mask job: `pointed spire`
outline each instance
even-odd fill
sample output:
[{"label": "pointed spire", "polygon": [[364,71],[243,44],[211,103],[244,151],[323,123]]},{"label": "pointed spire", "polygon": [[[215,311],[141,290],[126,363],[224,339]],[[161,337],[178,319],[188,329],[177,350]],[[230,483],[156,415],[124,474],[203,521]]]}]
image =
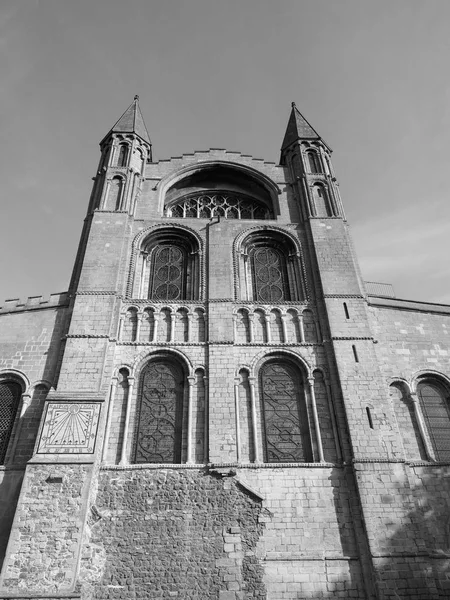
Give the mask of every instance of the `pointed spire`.
[{"label": "pointed spire", "polygon": [[147,143],[151,144],[150,137],[145,124],[139,105],[139,96],[135,95],[133,102],[126,110],[114,125],[108,134],[113,133],[134,133]]},{"label": "pointed spire", "polygon": [[295,102],[291,103],[292,108],[282,146],[282,151],[290,145],[299,139],[321,139],[319,135],[297,108]]}]

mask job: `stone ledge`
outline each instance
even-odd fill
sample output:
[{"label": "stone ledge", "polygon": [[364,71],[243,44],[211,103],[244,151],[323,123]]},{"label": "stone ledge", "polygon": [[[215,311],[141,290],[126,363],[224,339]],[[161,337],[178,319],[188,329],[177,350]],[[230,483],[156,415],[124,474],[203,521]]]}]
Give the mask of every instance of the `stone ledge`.
[{"label": "stone ledge", "polygon": [[81,593],[65,593],[63,592],[58,594],[34,593],[25,594],[21,593],[9,592],[0,593],[0,600],[8,600],[12,599],[17,600],[39,600],[43,599],[60,600],[65,600],[70,598],[77,599],[81,598]]},{"label": "stone ledge", "polygon": [[345,465],[340,463],[234,463],[215,463],[203,464],[199,463],[195,464],[179,463],[181,464],[157,464],[147,463],[137,464],[115,465],[102,464],[100,470],[154,470],[158,469],[161,470],[168,469],[172,470],[183,469],[231,469],[251,469],[255,470],[262,469],[285,469],[320,468],[324,469],[329,468],[344,468]]},{"label": "stone ledge", "polygon": [[368,295],[368,304],[371,306],[375,306],[381,308],[388,308],[396,310],[404,310],[417,312],[421,312],[443,314],[450,314],[450,305],[416,301],[412,300],[407,300],[373,296]]},{"label": "stone ledge", "polygon": [[361,559],[357,556],[349,555],[342,555],[335,553],[326,554],[324,553],[319,553],[315,554],[311,553],[293,552],[294,553],[286,552],[267,552],[266,556],[262,559],[265,561],[282,561],[286,562],[299,561],[325,561],[329,560],[336,561],[358,561]]}]

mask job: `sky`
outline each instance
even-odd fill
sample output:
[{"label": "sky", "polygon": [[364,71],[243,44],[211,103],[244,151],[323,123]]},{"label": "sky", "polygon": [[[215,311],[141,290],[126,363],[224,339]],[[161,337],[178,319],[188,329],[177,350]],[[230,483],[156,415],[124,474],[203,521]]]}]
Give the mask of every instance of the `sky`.
[{"label": "sky", "polygon": [[236,151],[277,162],[292,100],[334,151],[333,163],[365,280],[393,283],[397,297],[450,304],[450,265],[448,247],[450,228],[450,1],[444,0],[106,0],[2,0],[0,7],[0,141],[1,147],[0,300],[61,292],[67,290],[99,155],[99,142],[138,93],[142,112],[152,139],[154,160],[213,147]]}]

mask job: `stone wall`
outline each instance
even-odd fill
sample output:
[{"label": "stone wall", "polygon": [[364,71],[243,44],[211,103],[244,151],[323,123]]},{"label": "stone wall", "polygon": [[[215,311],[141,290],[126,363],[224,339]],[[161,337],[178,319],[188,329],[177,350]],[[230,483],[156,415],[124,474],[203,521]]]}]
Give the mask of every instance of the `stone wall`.
[{"label": "stone wall", "polygon": [[203,600],[209,599],[236,600],[243,598],[266,599],[262,570],[257,557],[257,547],[263,528],[261,502],[250,493],[245,493],[233,479],[199,470],[170,470],[127,469],[101,471],[95,507],[97,522],[92,524],[88,543],[83,550],[80,580],[84,590],[83,598],[118,600],[133,598],[159,600],[173,598]]}]

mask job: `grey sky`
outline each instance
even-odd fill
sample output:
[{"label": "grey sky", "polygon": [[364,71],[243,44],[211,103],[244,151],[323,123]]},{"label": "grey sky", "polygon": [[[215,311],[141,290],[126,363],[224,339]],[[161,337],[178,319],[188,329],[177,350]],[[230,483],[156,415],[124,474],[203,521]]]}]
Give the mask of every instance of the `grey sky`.
[{"label": "grey sky", "polygon": [[3,0],[0,6],[0,88],[2,212],[0,224],[0,300],[63,291],[67,288],[98,159],[98,143],[137,93],[157,159],[211,147],[223,147],[277,162],[292,100],[335,151],[333,159],[365,280],[393,282],[398,296],[450,303],[450,265],[448,259],[450,179],[447,172],[450,161],[450,2],[446,0],[176,0]]}]

